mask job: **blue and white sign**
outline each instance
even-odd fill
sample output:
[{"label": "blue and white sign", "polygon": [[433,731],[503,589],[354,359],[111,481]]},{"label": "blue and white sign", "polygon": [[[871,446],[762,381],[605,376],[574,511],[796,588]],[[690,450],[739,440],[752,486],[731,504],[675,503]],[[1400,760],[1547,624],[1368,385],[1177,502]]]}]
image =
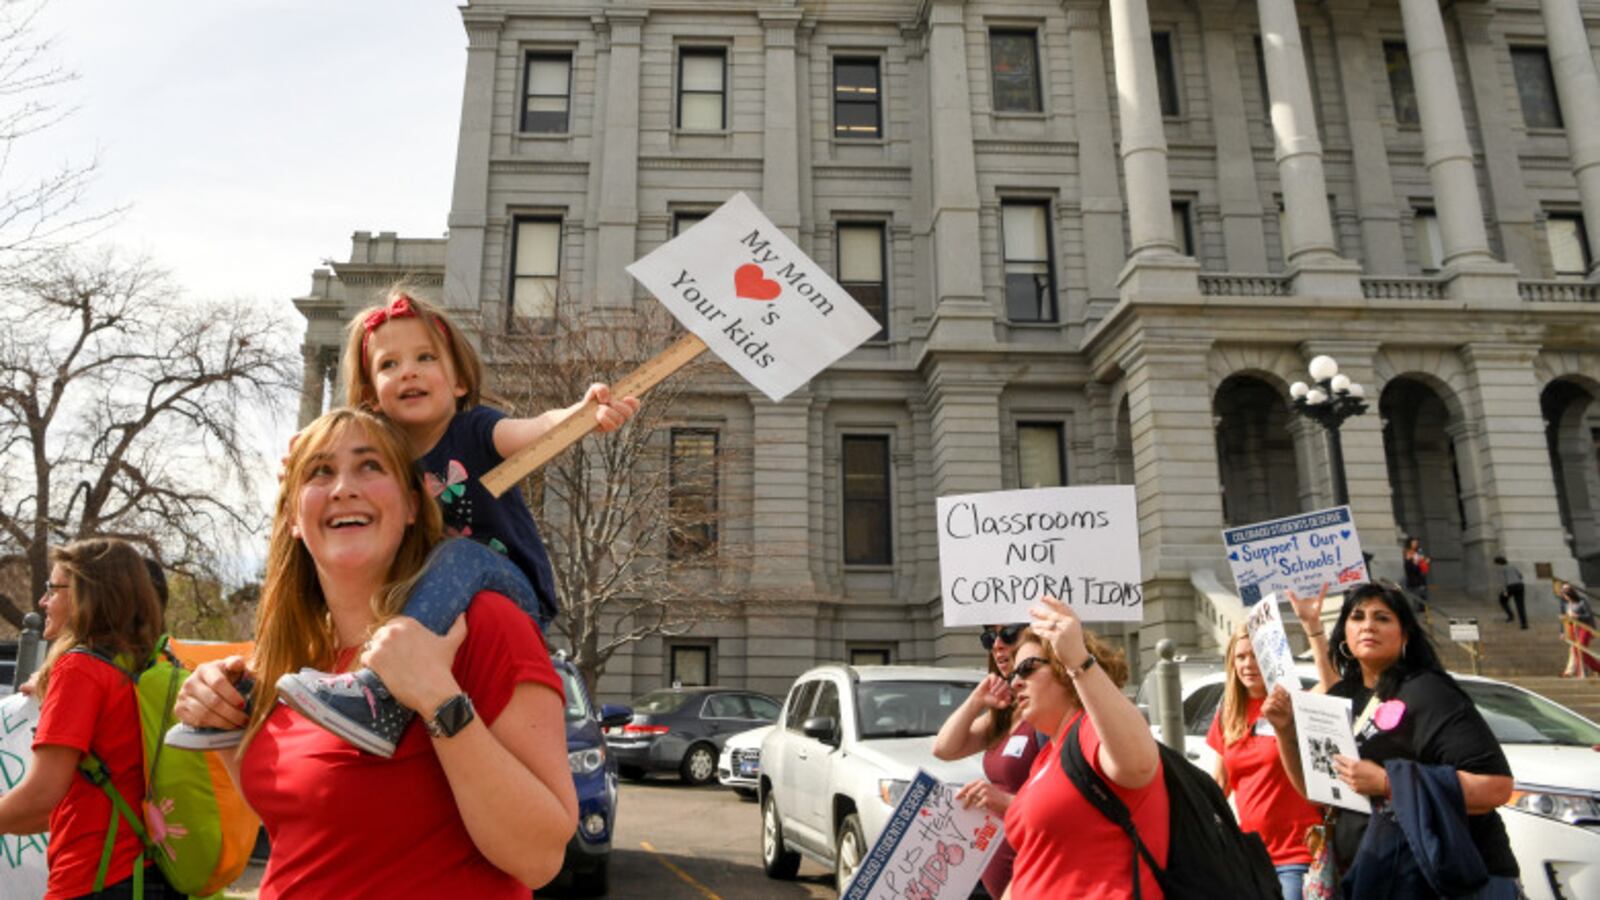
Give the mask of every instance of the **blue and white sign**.
[{"label": "blue and white sign", "polygon": [[1003,820],[981,808],[966,809],[954,799],[959,786],[945,785],[920,769],[840,899],[843,900],[964,900],[972,893],[989,861],[1003,840]]},{"label": "blue and white sign", "polygon": [[1222,536],[1240,597],[1248,607],[1269,593],[1290,590],[1301,596],[1316,595],[1324,584],[1337,591],[1363,583],[1369,579],[1358,535],[1348,506],[1340,507],[1223,530]]}]

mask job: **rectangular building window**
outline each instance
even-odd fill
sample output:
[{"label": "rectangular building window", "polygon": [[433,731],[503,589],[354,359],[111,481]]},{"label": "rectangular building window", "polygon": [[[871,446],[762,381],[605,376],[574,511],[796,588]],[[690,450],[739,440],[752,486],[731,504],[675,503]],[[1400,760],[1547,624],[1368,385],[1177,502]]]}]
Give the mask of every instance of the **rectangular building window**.
[{"label": "rectangular building window", "polygon": [[888,665],[892,664],[892,653],[891,648],[884,646],[869,646],[853,645],[848,648],[849,663],[853,666]]},{"label": "rectangular building window", "polygon": [[710,646],[700,645],[672,645],[669,649],[669,683],[675,687],[706,686],[712,684],[712,654]]},{"label": "rectangular building window", "polygon": [[522,318],[546,319],[554,317],[559,282],[561,243],[561,220],[553,218],[528,218],[515,220],[510,315]]},{"label": "rectangular building window", "polygon": [[521,128],[524,133],[546,133],[559,134],[569,132],[570,90],[572,54],[530,53],[526,59],[525,88],[526,93]]},{"label": "rectangular building window", "polygon": [[1004,112],[1042,112],[1042,96],[1036,33],[1032,31],[997,30],[990,33],[991,68],[994,110]]},{"label": "rectangular building window", "polygon": [[887,565],[893,563],[890,505],[889,437],[852,435],[843,437],[843,538],[844,562],[848,565]]},{"label": "rectangular building window", "polygon": [[1170,32],[1157,31],[1151,33],[1161,111],[1163,116],[1174,117],[1180,115],[1179,90],[1174,44]]},{"label": "rectangular building window", "polygon": [[678,128],[685,130],[716,131],[726,129],[726,51],[721,48],[682,48],[679,54],[679,67]]},{"label": "rectangular building window", "polygon": [[1002,239],[1005,276],[1005,301],[1007,317],[1014,322],[1052,322],[1056,320],[1052,241],[1048,215],[1049,204],[1040,202],[1003,202],[1002,207]]},{"label": "rectangular building window", "polygon": [[1190,201],[1184,200],[1172,202],[1172,216],[1174,235],[1182,255],[1193,257],[1196,255],[1192,217],[1192,205]]},{"label": "rectangular building window", "polygon": [[712,429],[675,429],[670,432],[670,449],[668,502],[669,512],[668,555],[670,559],[681,560],[708,556],[716,553],[718,538],[718,432]]},{"label": "rectangular building window", "polygon": [[709,213],[701,212],[680,212],[673,215],[672,230],[672,237],[676,237],[706,218]]},{"label": "rectangular building window", "polygon": [[838,279],[840,284],[880,324],[880,330],[870,340],[887,341],[887,298],[885,268],[885,227],[881,224],[841,223],[838,227]]},{"label": "rectangular building window", "polygon": [[835,58],[834,63],[834,120],[835,136],[841,138],[878,138],[882,136],[880,73],[879,61],[874,58]]},{"label": "rectangular building window", "polygon": [[1407,45],[1403,42],[1384,42],[1383,51],[1396,122],[1402,125],[1416,125],[1421,123]]},{"label": "rectangular building window", "polygon": [[1442,267],[1444,252],[1438,216],[1433,209],[1419,209],[1416,213],[1414,235],[1416,243],[1420,269],[1425,274],[1434,274],[1440,271]]},{"label": "rectangular building window", "polygon": [[1573,214],[1549,215],[1546,222],[1546,232],[1554,273],[1558,277],[1585,277],[1591,264],[1584,223],[1581,216]]},{"label": "rectangular building window", "polygon": [[1057,487],[1066,485],[1066,464],[1063,428],[1059,422],[1019,422],[1017,425],[1019,488]]},{"label": "rectangular building window", "polygon": [[1546,47],[1512,47],[1511,52],[1514,74],[1525,123],[1530,128],[1558,129],[1563,127],[1551,66]]}]

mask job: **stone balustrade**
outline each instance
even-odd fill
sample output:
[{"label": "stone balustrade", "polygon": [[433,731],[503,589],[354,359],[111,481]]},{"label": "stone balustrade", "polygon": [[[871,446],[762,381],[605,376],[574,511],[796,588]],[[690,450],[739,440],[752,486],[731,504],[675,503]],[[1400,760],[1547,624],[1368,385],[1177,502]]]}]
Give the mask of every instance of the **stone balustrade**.
[{"label": "stone balustrade", "polygon": [[1275,297],[1284,297],[1293,295],[1288,276],[1276,274],[1211,273],[1202,273],[1198,276],[1202,296]]},{"label": "stone balustrade", "polygon": [[1444,292],[1441,283],[1434,278],[1398,277],[1362,277],[1363,296],[1368,299],[1401,300],[1443,300]]},{"label": "stone balustrade", "polygon": [[1600,303],[1600,283],[1594,282],[1545,280],[1541,281],[1525,281],[1518,282],[1519,295],[1524,302]]}]

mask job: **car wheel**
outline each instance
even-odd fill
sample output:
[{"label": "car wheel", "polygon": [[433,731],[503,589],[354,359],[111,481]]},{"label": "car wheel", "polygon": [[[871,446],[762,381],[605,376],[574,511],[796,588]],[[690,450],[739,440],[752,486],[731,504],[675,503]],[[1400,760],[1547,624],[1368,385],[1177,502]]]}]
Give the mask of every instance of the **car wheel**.
[{"label": "car wheel", "polygon": [[680,766],[680,775],[683,782],[692,786],[700,786],[710,783],[715,776],[717,763],[715,749],[709,744],[696,744],[689,749]]},{"label": "car wheel", "polygon": [[794,880],[800,864],[800,857],[797,852],[789,851],[784,847],[781,820],[774,795],[769,792],[764,801],[762,811],[762,858],[765,874],[770,878],[782,880]]},{"label": "car wheel", "polygon": [[837,890],[842,896],[867,853],[867,849],[859,819],[854,812],[845,817],[840,826],[835,845],[835,873]]},{"label": "car wheel", "polygon": [[598,865],[589,871],[574,873],[572,880],[573,893],[577,896],[588,897],[605,896],[609,890],[609,856],[601,859]]},{"label": "car wheel", "polygon": [[639,767],[631,766],[619,766],[618,773],[622,779],[634,782],[643,780],[645,776],[645,770]]}]

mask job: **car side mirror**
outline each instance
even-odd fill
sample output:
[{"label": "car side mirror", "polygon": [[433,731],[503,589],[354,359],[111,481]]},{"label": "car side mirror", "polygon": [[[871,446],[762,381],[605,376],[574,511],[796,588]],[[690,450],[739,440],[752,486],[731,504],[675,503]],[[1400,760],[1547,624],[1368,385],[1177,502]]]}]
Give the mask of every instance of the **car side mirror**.
[{"label": "car side mirror", "polygon": [[634,714],[630,707],[610,703],[602,705],[600,712],[600,726],[607,728],[623,726],[631,722]]},{"label": "car side mirror", "polygon": [[807,718],[802,725],[802,733],[806,736],[820,741],[825,744],[837,747],[839,744],[838,725],[835,719],[829,716]]}]

